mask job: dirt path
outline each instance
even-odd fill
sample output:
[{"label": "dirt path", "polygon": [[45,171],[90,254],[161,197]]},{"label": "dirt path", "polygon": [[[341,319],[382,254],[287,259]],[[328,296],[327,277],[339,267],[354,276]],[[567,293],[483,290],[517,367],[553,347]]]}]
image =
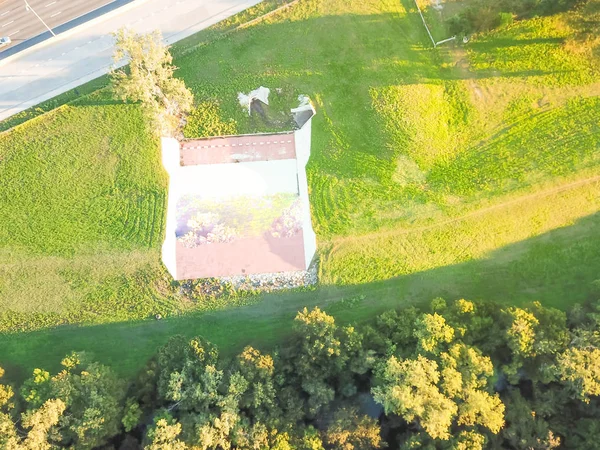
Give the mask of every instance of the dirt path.
[{"label": "dirt path", "polygon": [[562,185],[539,191],[472,211],[466,214],[429,225],[411,228],[392,229],[379,232],[374,232],[358,236],[349,236],[337,238],[331,241],[333,245],[328,253],[330,254],[335,252],[339,246],[349,241],[355,242],[360,241],[366,241],[378,237],[384,237],[398,235],[403,235],[415,232],[427,231],[440,228],[491,212],[534,199],[539,198],[566,191],[584,185],[596,182],[600,182],[600,174],[590,177],[578,180]]}]

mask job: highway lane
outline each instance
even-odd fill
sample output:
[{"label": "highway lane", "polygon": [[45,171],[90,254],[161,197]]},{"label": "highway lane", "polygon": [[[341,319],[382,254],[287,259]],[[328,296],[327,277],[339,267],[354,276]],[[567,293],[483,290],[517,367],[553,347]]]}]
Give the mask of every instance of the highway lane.
[{"label": "highway lane", "polygon": [[[1,52],[48,30],[31,10],[28,11],[24,0],[0,0],[0,37],[7,36],[11,38],[12,42],[9,46],[0,47]],[[27,0],[30,6],[51,29],[112,2],[114,0]]]}]

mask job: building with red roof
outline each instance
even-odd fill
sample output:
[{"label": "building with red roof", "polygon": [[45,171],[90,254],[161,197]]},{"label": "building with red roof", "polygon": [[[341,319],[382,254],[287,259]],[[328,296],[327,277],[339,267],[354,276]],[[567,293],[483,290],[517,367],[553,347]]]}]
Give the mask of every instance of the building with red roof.
[{"label": "building with red roof", "polygon": [[311,144],[311,124],[315,111],[310,104],[292,110],[298,130],[280,133],[244,135],[178,140],[170,138],[162,138],[162,159],[169,176],[169,187],[165,241],[162,248],[162,260],[175,280],[216,277],[226,277],[307,270],[316,252],[316,237],[312,227],[308,190],[305,168],[310,156]]}]

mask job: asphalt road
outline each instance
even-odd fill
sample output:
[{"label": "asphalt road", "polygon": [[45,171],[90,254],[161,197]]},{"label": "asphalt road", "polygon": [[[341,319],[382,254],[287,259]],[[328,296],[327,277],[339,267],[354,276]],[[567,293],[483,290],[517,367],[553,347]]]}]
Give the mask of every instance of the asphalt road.
[{"label": "asphalt road", "polygon": [[147,33],[160,28],[167,44],[173,43],[260,2],[262,0],[133,0],[123,6],[50,39],[0,61],[0,121],[8,117],[107,73],[113,64],[114,40],[112,33],[123,27],[130,28],[140,33]]},{"label": "asphalt road", "polygon": [[[9,36],[13,42],[9,45],[0,48],[0,52],[47,31],[47,29],[31,10],[27,11],[24,0],[0,0],[0,37]],[[30,6],[51,29],[112,2],[114,0],[27,0]]]}]

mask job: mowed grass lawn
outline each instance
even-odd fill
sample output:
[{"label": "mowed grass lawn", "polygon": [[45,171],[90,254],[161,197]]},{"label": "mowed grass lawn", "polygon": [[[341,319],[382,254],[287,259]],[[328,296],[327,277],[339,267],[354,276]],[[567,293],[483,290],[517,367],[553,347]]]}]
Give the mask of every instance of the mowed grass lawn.
[{"label": "mowed grass lawn", "polygon": [[[278,127],[247,116],[237,102],[237,95],[262,85],[272,88],[271,113],[294,107],[298,94],[310,95],[319,110],[313,124],[313,154],[308,169],[314,225],[319,237],[321,285],[315,290],[223,299],[190,299],[181,294],[160,264],[166,184],[157,141],[150,136],[138,106],[115,103],[103,89],[0,135],[0,331],[0,362],[19,374],[41,365],[52,368],[69,350],[89,350],[127,375],[133,373],[171,333],[202,334],[225,348],[235,349],[253,335],[254,343],[273,344],[286,333],[295,311],[307,305],[321,305],[346,322],[364,320],[385,309],[440,296],[495,300],[516,304],[536,300],[559,307],[589,298],[600,267],[599,236],[600,185],[597,179],[600,156],[600,106],[597,61],[569,39],[568,15],[526,21],[472,40],[465,48],[432,50],[412,3],[387,0],[304,0],[261,23],[201,46],[195,37],[173,47],[179,74],[194,92],[199,110],[184,132],[188,135],[265,130]],[[167,320],[143,321],[158,313]]]}]

